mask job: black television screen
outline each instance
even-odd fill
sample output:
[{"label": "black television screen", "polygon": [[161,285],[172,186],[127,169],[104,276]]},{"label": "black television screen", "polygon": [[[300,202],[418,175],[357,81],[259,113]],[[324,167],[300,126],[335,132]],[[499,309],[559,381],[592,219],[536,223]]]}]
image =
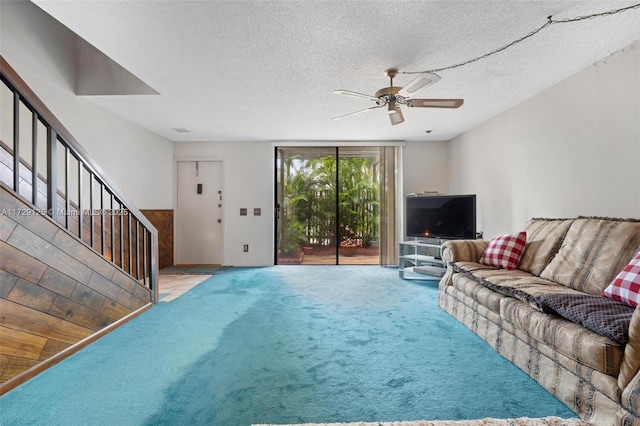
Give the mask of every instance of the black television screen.
[{"label": "black television screen", "polygon": [[407,236],[414,237],[448,239],[476,239],[476,195],[417,195],[406,197],[406,230]]}]

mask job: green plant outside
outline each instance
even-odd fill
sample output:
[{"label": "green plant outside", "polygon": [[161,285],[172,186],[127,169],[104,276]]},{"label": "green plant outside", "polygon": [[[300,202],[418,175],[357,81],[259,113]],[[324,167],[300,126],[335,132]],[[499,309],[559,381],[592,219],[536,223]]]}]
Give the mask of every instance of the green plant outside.
[{"label": "green plant outside", "polygon": [[[315,159],[305,159],[299,156],[290,156],[284,162],[283,202],[283,238],[281,242],[282,253],[293,253],[303,245],[334,246],[348,236],[356,238],[365,248],[378,239],[379,221],[379,184],[376,169],[375,158],[344,157],[337,161],[334,155]],[[340,217],[336,220],[336,191],[338,191],[337,203]],[[353,231],[353,235],[345,233],[346,226]],[[338,182],[336,182],[336,163],[338,163]]]}]

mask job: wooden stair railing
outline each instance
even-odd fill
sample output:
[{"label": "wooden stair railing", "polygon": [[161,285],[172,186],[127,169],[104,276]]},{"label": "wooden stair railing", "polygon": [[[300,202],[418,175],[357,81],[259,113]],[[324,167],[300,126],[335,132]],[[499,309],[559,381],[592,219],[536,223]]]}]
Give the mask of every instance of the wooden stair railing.
[{"label": "wooden stair railing", "polygon": [[130,202],[5,60],[0,55],[0,95],[3,127],[0,142],[0,396],[147,310],[158,301],[158,233],[149,220]]},{"label": "wooden stair railing", "polygon": [[9,141],[0,141],[0,182],[33,206],[34,211],[47,216],[97,253],[151,291],[153,303],[157,303],[159,296],[157,283],[158,271],[158,249],[157,230],[112,182],[70,133],[0,55],[0,90],[8,91],[13,96],[12,121],[12,147]]}]

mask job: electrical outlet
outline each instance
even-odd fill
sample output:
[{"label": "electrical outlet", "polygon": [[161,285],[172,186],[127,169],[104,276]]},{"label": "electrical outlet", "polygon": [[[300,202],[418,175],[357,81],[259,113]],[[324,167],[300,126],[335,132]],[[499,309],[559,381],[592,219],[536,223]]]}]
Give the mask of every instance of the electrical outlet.
[{"label": "electrical outlet", "polygon": [[244,244],[243,249],[244,252],[249,252],[249,248],[248,244]]},{"label": "electrical outlet", "polygon": [[240,208],[240,215],[243,216],[247,216],[247,208]]}]

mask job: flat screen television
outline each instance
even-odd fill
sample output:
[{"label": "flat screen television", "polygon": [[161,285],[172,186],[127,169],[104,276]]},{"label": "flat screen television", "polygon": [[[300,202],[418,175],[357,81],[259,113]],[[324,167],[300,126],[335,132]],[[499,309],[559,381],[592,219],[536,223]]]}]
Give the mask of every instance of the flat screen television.
[{"label": "flat screen television", "polygon": [[414,237],[444,239],[476,239],[476,195],[412,195],[406,197],[406,232],[408,237]]}]

